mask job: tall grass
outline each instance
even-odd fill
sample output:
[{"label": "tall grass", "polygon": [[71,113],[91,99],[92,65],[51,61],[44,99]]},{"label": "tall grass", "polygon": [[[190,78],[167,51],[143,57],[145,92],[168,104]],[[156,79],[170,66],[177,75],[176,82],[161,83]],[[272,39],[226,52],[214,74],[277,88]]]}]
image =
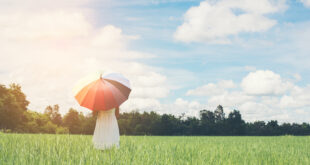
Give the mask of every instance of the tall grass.
[{"label": "tall grass", "polygon": [[112,150],[101,151],[94,149],[92,145],[91,136],[79,135],[63,135],[5,134],[0,134],[0,165],[18,164],[23,165],[59,165],[63,164],[67,165],[86,164],[143,164],[174,164],[181,165],[186,164],[190,165],[199,164],[294,164],[310,164],[310,137],[295,137],[291,136],[273,137],[175,137],[153,136],[121,136],[120,149],[113,148]]}]

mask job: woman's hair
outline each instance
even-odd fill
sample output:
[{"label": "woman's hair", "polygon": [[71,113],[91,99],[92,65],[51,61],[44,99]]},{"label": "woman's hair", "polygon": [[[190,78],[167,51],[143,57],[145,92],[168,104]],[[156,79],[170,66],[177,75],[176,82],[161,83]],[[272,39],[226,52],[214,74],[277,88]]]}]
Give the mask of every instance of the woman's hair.
[{"label": "woman's hair", "polygon": [[119,107],[116,107],[115,110],[115,115],[118,119],[119,115]]},{"label": "woman's hair", "polygon": [[99,115],[98,114],[98,111],[92,111],[92,115],[95,116]]}]

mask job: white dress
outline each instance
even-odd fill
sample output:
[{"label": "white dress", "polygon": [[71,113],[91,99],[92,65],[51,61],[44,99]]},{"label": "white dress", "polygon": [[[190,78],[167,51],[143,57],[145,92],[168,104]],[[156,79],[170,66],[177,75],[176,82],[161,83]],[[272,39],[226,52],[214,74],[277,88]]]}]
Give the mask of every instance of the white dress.
[{"label": "white dress", "polygon": [[108,149],[114,146],[119,147],[119,139],[120,141],[119,129],[116,117],[115,116],[115,110],[113,107],[113,109],[106,111],[99,111],[94,132],[93,139],[94,147],[97,149],[102,149],[100,150]]}]

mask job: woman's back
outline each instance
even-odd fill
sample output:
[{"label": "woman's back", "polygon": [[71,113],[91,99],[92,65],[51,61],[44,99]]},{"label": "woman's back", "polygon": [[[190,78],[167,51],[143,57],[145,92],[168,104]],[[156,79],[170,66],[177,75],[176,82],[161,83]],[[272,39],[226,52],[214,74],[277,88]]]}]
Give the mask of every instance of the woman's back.
[{"label": "woman's back", "polygon": [[112,109],[107,111],[99,111],[96,123],[96,125],[94,133],[93,140],[95,148],[100,149],[105,149],[110,148],[114,146],[119,147],[119,129],[115,115],[115,108]]}]

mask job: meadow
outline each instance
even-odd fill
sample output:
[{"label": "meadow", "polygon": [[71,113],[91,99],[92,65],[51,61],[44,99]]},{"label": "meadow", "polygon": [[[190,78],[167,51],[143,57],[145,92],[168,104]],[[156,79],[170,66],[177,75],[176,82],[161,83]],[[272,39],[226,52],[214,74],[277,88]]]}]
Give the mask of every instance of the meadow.
[{"label": "meadow", "polygon": [[43,164],[48,165],[101,164],[175,164],[179,165],[186,164],[190,165],[201,164],[297,164],[310,164],[310,136],[302,136],[298,137],[292,136],[266,137],[243,137],[237,136],[233,137],[215,136],[152,136],[121,136],[121,141],[119,149],[114,148],[110,150],[100,151],[93,148],[91,140],[92,136],[82,135],[63,135],[41,134],[8,134],[0,133],[0,165],[18,164],[23,165],[30,165]]}]

